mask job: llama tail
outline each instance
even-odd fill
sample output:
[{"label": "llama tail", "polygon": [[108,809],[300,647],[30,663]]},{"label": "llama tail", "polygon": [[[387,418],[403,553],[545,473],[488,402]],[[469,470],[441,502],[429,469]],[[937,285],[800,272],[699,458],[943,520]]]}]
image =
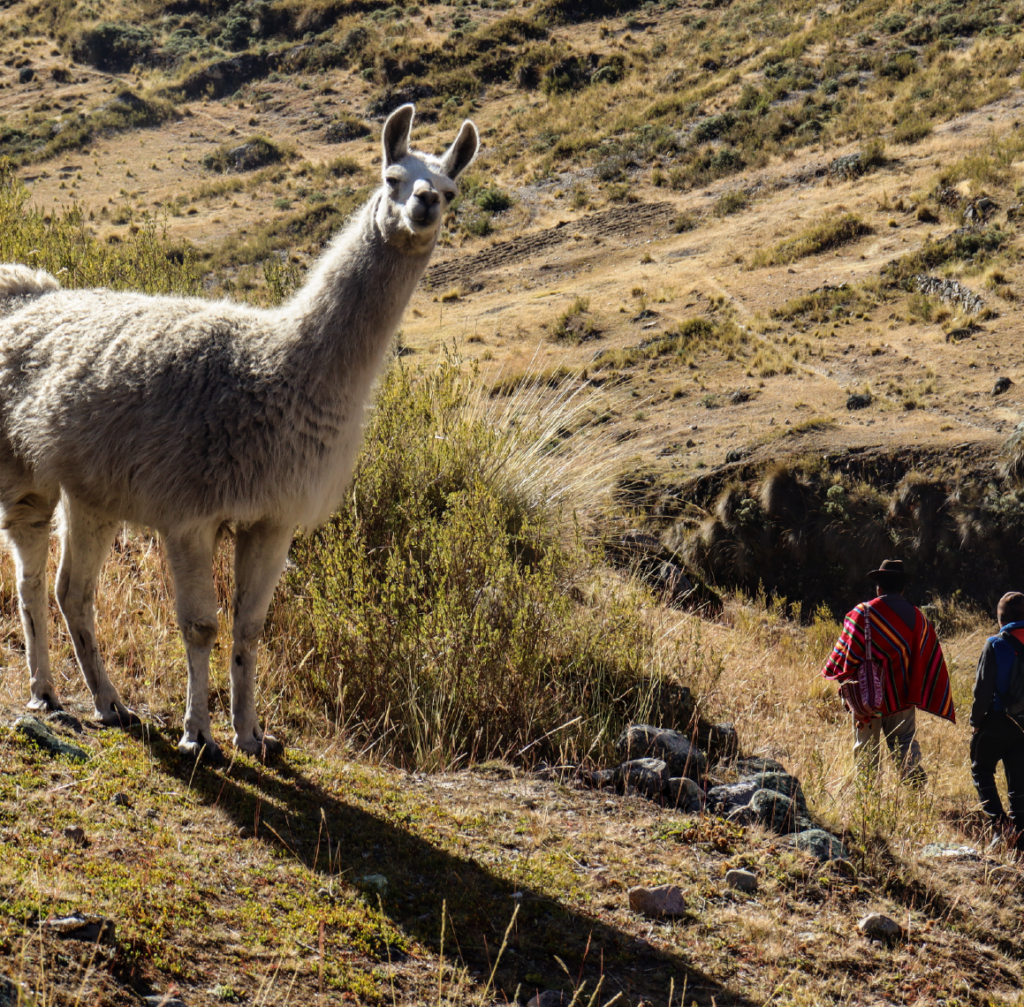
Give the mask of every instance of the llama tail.
[{"label": "llama tail", "polygon": [[0,316],[16,310],[28,301],[43,295],[60,289],[60,283],[55,277],[46,271],[19,264],[0,264]]}]

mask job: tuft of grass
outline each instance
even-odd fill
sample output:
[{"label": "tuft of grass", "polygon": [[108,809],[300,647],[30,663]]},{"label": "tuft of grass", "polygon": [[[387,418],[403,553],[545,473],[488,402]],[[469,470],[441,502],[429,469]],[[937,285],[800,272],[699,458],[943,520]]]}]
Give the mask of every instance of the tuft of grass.
[{"label": "tuft of grass", "polygon": [[796,236],[767,249],[760,250],[752,256],[750,268],[789,264],[803,258],[841,247],[873,232],[871,226],[865,223],[856,214],[848,213],[834,220],[830,220],[807,228]]},{"label": "tuft of grass", "polygon": [[[398,761],[429,769],[492,757],[552,756],[577,758],[606,748],[626,720],[650,715],[659,685],[649,663],[655,659],[654,639],[638,617],[637,596],[621,591],[592,593],[596,559],[563,508],[583,479],[593,500],[594,463],[576,467],[590,452],[565,431],[574,425],[572,404],[534,416],[530,393],[514,395],[497,418],[477,409],[478,397],[457,361],[445,360],[432,372],[415,374],[396,364],[383,380],[352,490],[335,519],[320,532],[295,544],[288,592],[278,604],[276,617],[310,654],[300,686],[314,709],[327,709],[334,720],[359,721],[365,740]],[[572,600],[580,592],[592,599],[585,607]]]},{"label": "tuft of grass", "polygon": [[552,327],[551,332],[552,339],[574,343],[578,343],[595,338],[600,334],[600,330],[590,312],[590,299],[578,295],[565,311],[561,313]]}]

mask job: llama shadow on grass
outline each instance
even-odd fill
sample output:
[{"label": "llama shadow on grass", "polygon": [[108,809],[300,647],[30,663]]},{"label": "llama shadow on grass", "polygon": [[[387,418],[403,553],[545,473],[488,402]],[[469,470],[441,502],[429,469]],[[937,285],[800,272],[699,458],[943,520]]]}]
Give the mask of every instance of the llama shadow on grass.
[{"label": "llama shadow on grass", "polygon": [[532,994],[540,984],[526,981],[526,976],[544,975],[553,987],[566,982],[553,956],[560,957],[571,974],[586,982],[586,1001],[603,974],[600,1004],[621,992],[626,1003],[667,1003],[671,980],[678,996],[685,982],[687,1001],[720,1007],[754,1007],[755,1001],[709,977],[676,954],[663,952],[608,923],[552,901],[549,896],[501,878],[476,861],[456,855],[404,829],[384,811],[376,815],[323,788],[284,761],[264,767],[242,758],[217,772],[182,759],[170,733],[152,729],[147,738],[154,759],[209,804],[227,814],[236,826],[253,828],[257,838],[326,878],[340,875],[359,888],[360,878],[379,873],[389,878],[389,893],[381,904],[392,925],[438,954],[441,947],[442,902],[447,901],[445,953],[450,961],[454,954],[478,982],[485,983],[517,901],[521,909],[495,977],[495,1002],[512,1002],[517,987]]}]

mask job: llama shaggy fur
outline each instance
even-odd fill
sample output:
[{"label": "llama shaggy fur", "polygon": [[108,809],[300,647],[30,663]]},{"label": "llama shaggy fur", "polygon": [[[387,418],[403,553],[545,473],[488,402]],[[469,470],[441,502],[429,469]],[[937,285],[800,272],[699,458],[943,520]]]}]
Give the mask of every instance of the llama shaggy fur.
[{"label": "llama shaggy fur", "polygon": [[14,553],[31,688],[30,709],[60,710],[47,655],[46,557],[51,516],[61,502],[61,554],[55,593],[100,720],[111,726],[136,722],[107,676],[94,637],[94,594],[100,568],[122,522],[147,526],[162,534],[174,580],[178,622],[186,644],[189,683],[181,751],[215,761],[222,757],[211,736],[208,697],[209,656],[218,630],[212,564],[219,529],[229,523],[236,529],[231,701],[234,744],[249,753],[279,753],[283,747],[257,723],[254,683],[257,640],[296,527],[315,528],[331,515],[350,477],[361,438],[365,403],[398,323],[435,245],[443,211],[455,194],[455,181],[478,152],[478,132],[468,120],[445,155],[436,157],[408,150],[413,106],[396,109],[383,128],[383,185],[319,260],[305,286],[279,309],[261,310],[229,302],[95,290],[62,290],[50,275],[22,266],[0,266],[0,526]]}]

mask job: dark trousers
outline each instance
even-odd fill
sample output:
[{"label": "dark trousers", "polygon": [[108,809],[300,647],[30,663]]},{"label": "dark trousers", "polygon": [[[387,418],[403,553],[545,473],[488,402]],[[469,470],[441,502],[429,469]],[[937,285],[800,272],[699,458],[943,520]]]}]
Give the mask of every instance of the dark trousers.
[{"label": "dark trousers", "polygon": [[[973,780],[985,813],[998,829],[1011,824],[1018,834],[1017,847],[1024,850],[1024,728],[1003,713],[989,712],[977,734],[973,735],[970,748]],[[1001,760],[1006,776],[1010,808],[1008,818],[1005,812],[996,787],[995,771]]]}]

